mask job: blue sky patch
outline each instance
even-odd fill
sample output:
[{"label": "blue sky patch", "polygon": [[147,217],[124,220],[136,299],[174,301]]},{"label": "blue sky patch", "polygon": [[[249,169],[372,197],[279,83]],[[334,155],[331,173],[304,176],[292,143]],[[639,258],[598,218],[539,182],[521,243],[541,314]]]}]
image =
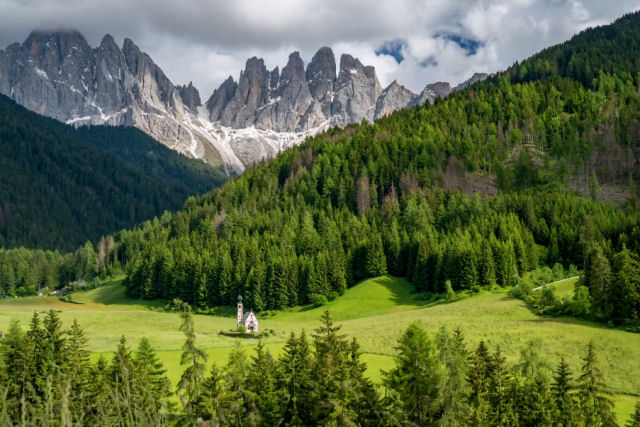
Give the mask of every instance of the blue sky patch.
[{"label": "blue sky patch", "polygon": [[399,65],[404,59],[404,55],[402,53],[402,48],[407,44],[401,40],[394,40],[386,43],[375,50],[375,54],[379,56],[382,55],[387,55],[393,57]]},{"label": "blue sky patch", "polygon": [[459,34],[451,33],[436,33],[434,38],[441,38],[455,43],[461,48],[466,51],[466,55],[469,56],[475,55],[480,47],[484,46],[484,42],[476,39],[470,38],[465,37]]}]

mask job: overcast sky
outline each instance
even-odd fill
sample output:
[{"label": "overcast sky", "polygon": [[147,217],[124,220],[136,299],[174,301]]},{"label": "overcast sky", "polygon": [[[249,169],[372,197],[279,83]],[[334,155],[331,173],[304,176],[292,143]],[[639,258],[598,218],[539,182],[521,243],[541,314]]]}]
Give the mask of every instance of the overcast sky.
[{"label": "overcast sky", "polygon": [[74,28],[81,31],[92,46],[98,45],[104,33],[110,33],[120,45],[125,37],[129,37],[159,65],[175,84],[192,82],[200,90],[203,102],[225,78],[232,75],[236,80],[248,56],[263,57],[268,69],[285,66],[289,52],[299,50],[306,65],[318,48],[325,45],[333,48],[337,62],[341,53],[350,53],[367,65],[374,65],[383,87],[395,79],[417,93],[429,82],[446,81],[456,84],[468,78],[475,72],[494,72],[528,56],[545,47],[565,40],[585,28],[610,22],[625,13],[638,9],[638,0],[389,0],[307,0],[255,1],[139,0],[0,0],[0,48],[25,39],[32,29]]}]

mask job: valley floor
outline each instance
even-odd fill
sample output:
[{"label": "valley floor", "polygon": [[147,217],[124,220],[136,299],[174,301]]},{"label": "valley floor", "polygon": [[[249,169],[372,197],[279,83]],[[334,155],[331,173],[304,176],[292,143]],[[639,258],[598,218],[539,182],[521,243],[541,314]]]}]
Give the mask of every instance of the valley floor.
[{"label": "valley floor", "polygon": [[[473,348],[483,339],[492,346],[500,345],[510,362],[516,362],[521,347],[529,340],[537,339],[541,341],[548,361],[555,367],[561,356],[565,356],[575,376],[579,370],[582,356],[589,341],[593,340],[597,346],[600,367],[614,393],[618,420],[625,422],[632,412],[640,390],[640,335],[576,319],[544,317],[532,313],[522,301],[511,298],[504,291],[482,292],[451,303],[424,302],[410,292],[411,286],[405,279],[383,276],[360,283],[326,306],[312,309],[305,308],[259,315],[260,329],[275,332],[264,341],[275,356],[279,353],[289,333],[305,330],[310,335],[319,324],[320,313],[327,308],[346,335],[356,337],[361,345],[369,376],[376,382],[380,382],[382,370],[390,369],[397,337],[411,322],[418,321],[433,335],[443,326],[451,330],[459,327],[465,336],[469,348]],[[135,348],[140,338],[147,337],[168,370],[169,379],[175,384],[182,370],[179,361],[184,337],[178,329],[180,322],[177,314],[153,310],[164,302],[127,300],[120,280],[93,290],[72,294],[73,303],[62,301],[56,297],[31,297],[0,301],[0,332],[7,331],[11,319],[17,319],[25,329],[33,311],[59,310],[64,325],[70,325],[75,317],[86,332],[90,347],[96,358],[102,353],[108,358],[122,335],[126,336],[130,346]],[[210,363],[224,364],[235,339],[218,334],[235,328],[235,317],[195,315],[195,323],[198,346],[206,349]],[[571,294],[575,279],[569,279],[555,285],[561,294]],[[242,345],[253,346],[257,340],[242,340]]]}]

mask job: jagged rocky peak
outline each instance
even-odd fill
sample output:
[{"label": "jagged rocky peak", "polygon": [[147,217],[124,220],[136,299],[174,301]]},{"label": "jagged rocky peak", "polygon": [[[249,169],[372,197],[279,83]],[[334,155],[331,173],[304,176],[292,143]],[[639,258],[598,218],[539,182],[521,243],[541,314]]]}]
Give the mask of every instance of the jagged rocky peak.
[{"label": "jagged rocky peak", "polygon": [[336,79],[336,64],[333,52],[329,47],[321,47],[315,54],[307,67],[306,76],[311,94],[316,99],[323,101],[327,94],[333,90],[333,85]]},{"label": "jagged rocky peak", "polygon": [[477,82],[482,81],[489,77],[490,75],[486,73],[473,73],[472,77],[456,86],[453,90],[461,90],[466,88],[471,85],[472,85]]},{"label": "jagged rocky peak", "polygon": [[198,107],[202,105],[200,100],[199,91],[193,85],[190,81],[189,84],[176,87],[185,106],[193,111],[196,111]]},{"label": "jagged rocky peak", "polygon": [[99,50],[100,49],[107,52],[121,52],[115,41],[111,35],[107,33],[103,37],[99,46]]},{"label": "jagged rocky peak", "polygon": [[283,68],[280,77],[280,86],[286,85],[291,82],[300,81],[305,81],[305,73],[304,64],[300,56],[299,52],[290,53],[287,65]]},{"label": "jagged rocky peak", "polygon": [[212,121],[216,121],[220,120],[222,112],[228,104],[233,98],[237,89],[237,85],[232,76],[229,76],[221,85],[218,89],[216,89],[206,103],[206,107],[209,113],[209,119]]},{"label": "jagged rocky peak", "polygon": [[412,102],[416,95],[394,80],[388,87],[383,90],[376,103],[374,120],[387,115],[401,108],[404,108]]},{"label": "jagged rocky peak", "polygon": [[[82,34],[75,30],[68,30],[63,30],[49,31],[37,30],[32,32],[27,38],[23,44],[23,49],[25,49],[30,57],[35,60],[45,58],[52,59],[56,58],[59,65],[69,54],[76,56],[89,53],[92,49]],[[55,66],[58,64],[52,63],[48,63],[49,66]]]},{"label": "jagged rocky peak", "polygon": [[235,95],[240,95],[241,99],[249,106],[256,108],[264,104],[268,99],[268,87],[270,83],[270,74],[267,70],[262,58],[253,57],[246,61],[245,71],[241,74],[238,85],[238,91]]},{"label": "jagged rocky peak", "polygon": [[433,91],[438,97],[445,97],[449,95],[451,93],[452,89],[449,83],[450,82],[434,82],[436,83],[427,84],[426,87]]}]

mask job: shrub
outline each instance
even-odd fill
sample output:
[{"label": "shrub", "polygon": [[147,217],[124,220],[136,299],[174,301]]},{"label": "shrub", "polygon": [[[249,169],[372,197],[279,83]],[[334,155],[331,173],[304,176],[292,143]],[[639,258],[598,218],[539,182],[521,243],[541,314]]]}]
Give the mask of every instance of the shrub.
[{"label": "shrub", "polygon": [[447,301],[448,299],[450,301],[454,299],[456,294],[452,287],[451,281],[450,280],[446,280],[445,285],[445,290]]},{"label": "shrub", "polygon": [[328,304],[328,300],[327,299],[324,295],[318,294],[312,294],[310,295],[309,296],[309,300],[312,306],[315,307],[319,307]]}]

